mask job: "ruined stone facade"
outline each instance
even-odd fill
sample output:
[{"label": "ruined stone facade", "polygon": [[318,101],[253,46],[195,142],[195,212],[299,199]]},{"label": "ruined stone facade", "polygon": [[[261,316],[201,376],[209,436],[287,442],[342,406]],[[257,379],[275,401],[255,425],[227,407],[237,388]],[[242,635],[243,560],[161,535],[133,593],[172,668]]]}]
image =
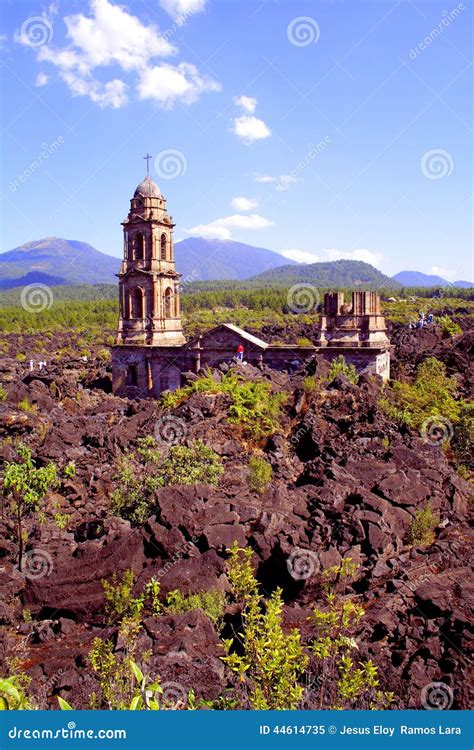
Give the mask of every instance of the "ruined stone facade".
[{"label": "ruined stone facade", "polygon": [[124,223],[124,257],[119,274],[119,322],[116,346],[112,347],[113,385],[114,394],[131,397],[157,397],[165,390],[174,390],[180,386],[185,372],[197,372],[206,365],[212,367],[234,358],[239,344],[244,347],[246,361],[256,366],[287,370],[295,368],[318,353],[326,359],[331,360],[341,354],[360,371],[374,372],[388,379],[390,364],[390,343],[386,333],[385,319],[380,310],[380,298],[375,292],[365,291],[352,292],[351,304],[346,303],[343,294],[338,292],[325,295],[323,312],[315,326],[316,344],[308,346],[272,345],[233,325],[222,324],[189,341],[184,338],[181,322],[179,299],[179,275],[176,271],[173,247],[173,222],[166,209],[166,201],[156,184],[148,175],[135,190],[128,216]]}]

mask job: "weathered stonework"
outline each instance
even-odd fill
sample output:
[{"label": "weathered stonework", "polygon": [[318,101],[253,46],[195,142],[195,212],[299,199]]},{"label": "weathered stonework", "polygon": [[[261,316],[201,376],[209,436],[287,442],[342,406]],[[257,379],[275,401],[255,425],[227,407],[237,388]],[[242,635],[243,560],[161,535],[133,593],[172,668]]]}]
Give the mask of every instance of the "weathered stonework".
[{"label": "weathered stonework", "polygon": [[119,323],[116,346],[112,347],[113,389],[115,394],[130,397],[157,397],[165,390],[174,390],[180,386],[185,372],[197,372],[205,366],[213,367],[234,357],[240,344],[244,347],[246,361],[257,366],[291,370],[318,353],[330,361],[341,354],[360,371],[373,372],[388,380],[390,370],[390,343],[386,333],[385,319],[380,310],[380,298],[374,291],[353,291],[350,305],[344,301],[344,295],[338,292],[325,295],[323,312],[315,327],[317,344],[313,346],[272,345],[231,324],[222,324],[187,342],[182,331],[179,300],[179,275],[175,269],[172,234],[174,225],[166,210],[166,202],[158,187],[148,175],[136,189],[128,216],[124,223],[124,258],[119,274]]}]

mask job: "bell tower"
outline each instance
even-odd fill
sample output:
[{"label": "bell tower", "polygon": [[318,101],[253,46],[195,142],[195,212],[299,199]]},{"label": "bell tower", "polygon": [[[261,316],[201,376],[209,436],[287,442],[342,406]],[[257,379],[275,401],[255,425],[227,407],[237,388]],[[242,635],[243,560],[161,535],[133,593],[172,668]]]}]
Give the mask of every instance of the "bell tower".
[{"label": "bell tower", "polygon": [[127,218],[122,223],[124,230],[124,254],[119,275],[119,323],[117,344],[176,347],[185,344],[180,315],[179,284],[180,275],[175,271],[173,240],[174,224],[166,209],[166,201],[156,184],[148,174],[134,192]]}]

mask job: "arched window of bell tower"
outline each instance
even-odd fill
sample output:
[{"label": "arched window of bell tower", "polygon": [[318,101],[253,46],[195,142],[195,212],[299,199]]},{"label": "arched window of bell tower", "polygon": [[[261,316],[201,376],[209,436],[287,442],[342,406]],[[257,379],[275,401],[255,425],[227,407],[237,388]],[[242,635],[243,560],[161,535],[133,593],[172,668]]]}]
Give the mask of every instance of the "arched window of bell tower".
[{"label": "arched window of bell tower", "polygon": [[144,260],[144,238],[142,233],[137,233],[134,237],[133,243],[134,251],[134,260]]},{"label": "arched window of bell tower", "polygon": [[167,258],[167,239],[165,234],[164,233],[161,235],[160,244],[160,256],[161,260],[166,260]]},{"label": "arched window of bell tower", "polygon": [[168,287],[164,293],[164,317],[169,318],[173,317],[173,293],[171,287]]},{"label": "arched window of bell tower", "polygon": [[132,318],[140,319],[144,317],[144,296],[142,288],[136,288],[132,294]]}]

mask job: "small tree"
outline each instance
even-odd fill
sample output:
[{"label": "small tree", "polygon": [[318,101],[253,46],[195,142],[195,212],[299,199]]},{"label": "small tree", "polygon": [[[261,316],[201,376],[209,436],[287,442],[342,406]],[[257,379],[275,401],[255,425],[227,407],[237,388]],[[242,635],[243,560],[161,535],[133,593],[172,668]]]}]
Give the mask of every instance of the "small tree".
[{"label": "small tree", "polygon": [[223,644],[227,655],[222,660],[239,676],[240,684],[248,689],[248,699],[252,708],[258,710],[296,709],[302,700],[304,689],[298,682],[309,661],[301,643],[301,635],[298,629],[292,629],[290,633],[285,633],[282,627],[282,611],[283,607],[282,592],[279,588],[266,601],[258,589],[258,584],[254,576],[251,562],[252,552],[250,548],[239,548],[236,542],[230,550],[228,576],[235,598],[243,602],[242,618],[243,630],[239,637],[240,645],[236,647],[235,639],[224,640]]},{"label": "small tree", "polygon": [[263,493],[271,480],[272,474],[272,469],[270,464],[263,458],[256,456],[250,458],[249,465],[248,483],[250,488],[259,494]]},{"label": "small tree", "polygon": [[347,363],[343,355],[340,355],[332,361],[329,372],[327,376],[327,382],[332,382],[338,375],[342,375],[348,378],[350,382],[356,384],[358,380],[358,375],[355,366]]},{"label": "small tree", "polygon": [[30,513],[37,511],[47,492],[58,484],[57,470],[55,465],[50,463],[44,467],[36,468],[32,458],[31,450],[22,443],[16,448],[20,461],[13,463],[6,462],[3,479],[3,496],[9,501],[11,509],[16,519],[19,550],[18,555],[18,567],[21,572],[22,566],[24,544],[24,528],[23,519]]}]

